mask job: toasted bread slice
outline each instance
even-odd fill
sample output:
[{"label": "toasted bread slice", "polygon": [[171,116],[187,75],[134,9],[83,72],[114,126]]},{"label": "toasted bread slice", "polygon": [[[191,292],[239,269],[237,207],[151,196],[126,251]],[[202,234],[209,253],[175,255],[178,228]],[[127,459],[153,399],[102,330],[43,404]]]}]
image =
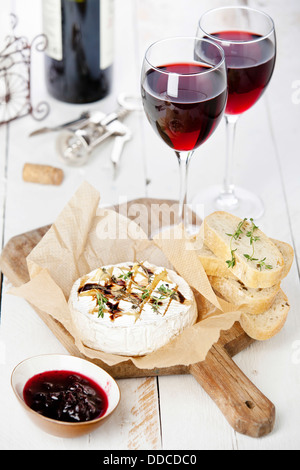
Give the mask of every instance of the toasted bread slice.
[{"label": "toasted bread slice", "polygon": [[262,341],[267,340],[275,336],[283,327],[285,325],[290,307],[287,297],[281,289],[276,297],[272,306],[265,312],[259,315],[252,315],[248,313],[242,313],[240,320],[241,326],[250,337],[256,340]]},{"label": "toasted bread slice", "polygon": [[291,269],[294,259],[294,251],[292,247],[292,246],[285,242],[284,242],[274,239],[271,238],[271,240],[277,247],[281,253],[283,257],[284,261],[284,268],[282,274],[281,280],[282,280],[287,277]]},{"label": "toasted bread slice", "polygon": [[[199,250],[198,254],[205,271],[208,276],[214,276],[223,277],[227,279],[238,279],[228,268],[227,264],[221,259],[216,256],[207,246],[203,245],[203,247]],[[284,261],[284,267],[282,272],[281,279],[282,281],[287,276],[292,266],[294,258],[294,251],[291,245],[287,243],[271,238],[271,240],[277,247],[281,253],[283,257]]]},{"label": "toasted bread slice", "polygon": [[[253,233],[256,239],[251,246],[250,239],[247,234],[253,228],[252,224],[249,220],[244,221],[238,217],[228,213],[219,211],[212,214],[204,219],[204,242],[209,249],[219,258],[228,263],[228,268],[232,274],[242,281],[245,286],[253,288],[268,288],[277,284],[280,282],[284,268],[284,259],[277,246],[260,230],[257,227]],[[240,228],[238,237],[234,238],[233,235],[237,233],[238,226]],[[253,256],[253,246],[255,251]],[[249,259],[244,256],[247,255]]]},{"label": "toasted bread slice", "polygon": [[246,287],[239,279],[229,279],[213,276],[208,276],[211,284],[214,290],[221,294],[224,299],[233,304],[239,307],[245,307],[248,313],[256,315],[264,312],[271,307],[277,294],[280,289],[280,284],[268,288],[260,289],[262,288],[255,289]]},{"label": "toasted bread slice", "polygon": [[198,255],[206,273],[209,276],[214,276],[223,277],[229,279],[237,279],[235,275],[229,270],[227,265],[224,260],[219,258],[204,244],[202,248],[199,250]]}]

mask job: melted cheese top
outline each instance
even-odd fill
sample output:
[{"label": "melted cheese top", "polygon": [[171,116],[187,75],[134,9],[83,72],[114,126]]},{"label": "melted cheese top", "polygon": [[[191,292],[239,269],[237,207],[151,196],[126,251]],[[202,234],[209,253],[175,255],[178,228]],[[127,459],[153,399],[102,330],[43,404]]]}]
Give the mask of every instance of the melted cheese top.
[{"label": "melted cheese top", "polygon": [[146,263],[124,263],[117,265],[104,267],[96,270],[78,281],[77,289],[72,292],[72,301],[78,310],[91,316],[102,323],[112,323],[119,326],[129,326],[142,321],[147,323],[161,317],[169,316],[188,309],[191,304],[191,298],[185,298],[190,292],[181,292],[178,285],[172,281],[168,272],[163,268],[154,267]]}]

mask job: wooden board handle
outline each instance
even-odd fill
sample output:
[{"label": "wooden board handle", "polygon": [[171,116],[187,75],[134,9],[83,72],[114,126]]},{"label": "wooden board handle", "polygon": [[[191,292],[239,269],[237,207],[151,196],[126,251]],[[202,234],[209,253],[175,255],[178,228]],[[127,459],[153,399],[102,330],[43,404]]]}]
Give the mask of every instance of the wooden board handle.
[{"label": "wooden board handle", "polygon": [[243,373],[220,345],[216,344],[208,354],[205,361],[190,366],[190,372],[217,405],[231,426],[238,432],[253,437],[258,438],[270,433],[274,427],[275,417],[275,407],[255,386]]}]

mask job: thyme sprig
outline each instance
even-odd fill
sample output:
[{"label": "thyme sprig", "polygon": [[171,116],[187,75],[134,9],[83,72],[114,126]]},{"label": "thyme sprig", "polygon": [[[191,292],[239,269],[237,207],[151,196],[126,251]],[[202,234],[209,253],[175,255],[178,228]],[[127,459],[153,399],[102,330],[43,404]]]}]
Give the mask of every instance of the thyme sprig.
[{"label": "thyme sprig", "polygon": [[266,269],[270,270],[274,268],[272,267],[274,266],[266,264],[266,257],[259,261],[259,263],[257,265],[260,270],[262,270],[263,266]]},{"label": "thyme sprig", "polygon": [[[134,308],[138,308],[144,301],[150,301],[152,310],[157,313],[161,312],[159,310],[162,305],[162,301],[168,299],[173,300],[177,300],[178,294],[176,290],[170,289],[168,284],[164,285],[162,284],[157,290],[157,295],[152,295],[152,291],[149,287],[138,284],[134,278],[134,271],[132,270],[126,271],[121,268],[122,274],[117,277],[111,275],[111,281],[116,284],[120,285],[119,280],[125,281],[130,280],[130,282],[140,293],[131,299],[134,304]],[[96,292],[98,311],[98,318],[104,318],[104,313],[109,301],[105,295],[100,292]],[[115,298],[121,299],[123,297],[125,286],[124,289],[118,290],[118,292],[114,294]],[[144,271],[147,276],[149,281],[151,276],[149,272],[144,267]],[[99,289],[102,288],[99,284]]]},{"label": "thyme sprig", "polygon": [[232,234],[226,233],[227,236],[231,237],[230,243],[231,259],[226,261],[228,268],[233,268],[236,264],[236,260],[235,253],[237,250],[238,249],[233,249],[232,244],[234,240],[238,240],[239,238],[243,233],[243,226],[244,224],[247,220],[247,218],[244,218],[238,225],[236,231]]},{"label": "thyme sprig", "polygon": [[235,253],[237,250],[236,248],[235,250],[231,249],[231,259],[226,261],[226,262],[228,266],[228,268],[231,268],[235,266],[236,262]]},{"label": "thyme sprig", "polygon": [[[273,269],[273,266],[266,263],[266,257],[260,260],[254,257],[255,253],[255,243],[260,240],[260,236],[255,235],[255,231],[259,229],[259,228],[254,222],[253,218],[250,217],[251,227],[246,233],[246,235],[249,239],[250,245],[252,248],[252,254],[244,254],[244,257],[249,261],[257,262],[257,266],[261,271],[263,267],[266,269]],[[238,240],[244,232],[243,227],[245,223],[248,219],[244,218],[238,225],[236,231],[232,234],[225,233],[231,237],[230,246],[231,255],[231,259],[226,261],[228,268],[233,268],[236,264],[236,260],[235,253],[238,249],[233,249],[232,244],[234,240]]]},{"label": "thyme sprig", "polygon": [[152,302],[151,306],[152,310],[156,313],[159,313],[159,308],[161,305],[161,301],[163,298],[164,297],[157,298],[159,297],[152,297]]},{"label": "thyme sprig", "polygon": [[161,305],[162,300],[168,299],[168,298],[172,300],[176,300],[177,296],[177,294],[175,290],[170,289],[163,285],[162,285],[156,290],[161,294],[160,297],[152,297],[152,304],[151,306],[154,312],[159,313],[159,308]]},{"label": "thyme sprig", "polygon": [[247,260],[248,261],[258,261],[258,258],[254,258],[255,248],[255,242],[259,241],[260,239],[260,237],[259,236],[255,236],[254,233],[259,227],[255,225],[255,224],[252,217],[250,220],[252,225],[251,224],[251,228],[246,234],[246,235],[250,240],[250,246],[252,246],[252,253],[251,255],[247,254],[244,254],[244,256]]},{"label": "thyme sprig", "polygon": [[104,316],[104,312],[107,302],[108,304],[108,299],[102,294],[97,292],[97,303],[99,308],[98,311],[98,318],[103,318]]},{"label": "thyme sprig", "polygon": [[131,271],[129,271],[125,274],[123,274],[118,277],[118,279],[123,279],[125,281],[132,278],[132,277],[134,273]]},{"label": "thyme sprig", "polygon": [[146,288],[140,288],[143,292],[142,296],[142,300],[143,300],[147,299],[150,295],[150,290]]},{"label": "thyme sprig", "polygon": [[166,286],[162,285],[158,288],[158,292],[160,292],[163,296],[171,298],[173,300],[177,299],[176,298],[176,291],[168,288]]}]

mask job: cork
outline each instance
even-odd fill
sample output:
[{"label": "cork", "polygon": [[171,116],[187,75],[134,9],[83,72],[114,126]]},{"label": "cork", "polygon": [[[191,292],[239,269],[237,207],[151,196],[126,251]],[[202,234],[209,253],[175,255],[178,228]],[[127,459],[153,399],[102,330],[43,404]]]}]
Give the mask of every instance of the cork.
[{"label": "cork", "polygon": [[26,163],[23,169],[23,180],[27,182],[37,183],[41,184],[50,185],[60,185],[64,179],[64,175],[63,170],[51,166],[45,165]]}]

